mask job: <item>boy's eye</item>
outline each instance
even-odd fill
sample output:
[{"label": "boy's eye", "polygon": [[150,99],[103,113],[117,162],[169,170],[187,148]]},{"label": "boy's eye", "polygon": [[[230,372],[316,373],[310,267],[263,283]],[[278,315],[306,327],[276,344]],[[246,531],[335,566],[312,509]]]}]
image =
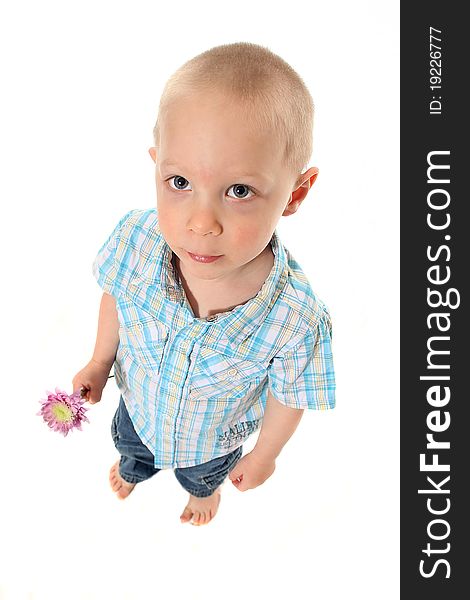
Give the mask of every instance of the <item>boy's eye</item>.
[{"label": "boy's eye", "polygon": [[[227,192],[227,196],[238,199],[244,199],[249,198],[255,195],[249,186],[242,184],[235,184],[229,187]],[[192,190],[189,181],[185,178],[181,176],[172,176],[168,181],[171,188],[177,190],[181,191],[185,191]],[[233,189],[233,195],[228,192]]]},{"label": "boy's eye", "polygon": [[173,189],[180,190],[184,190],[191,189],[190,185],[188,180],[181,176],[174,176],[168,180],[170,185]]},{"label": "boy's eye", "polygon": [[[235,184],[229,188],[229,190],[233,189],[233,191],[234,195],[232,196],[228,193],[227,194],[228,196],[237,198],[240,199],[244,199],[253,196],[254,194],[251,189],[247,186],[243,184]],[[248,194],[252,195],[248,196]]]}]

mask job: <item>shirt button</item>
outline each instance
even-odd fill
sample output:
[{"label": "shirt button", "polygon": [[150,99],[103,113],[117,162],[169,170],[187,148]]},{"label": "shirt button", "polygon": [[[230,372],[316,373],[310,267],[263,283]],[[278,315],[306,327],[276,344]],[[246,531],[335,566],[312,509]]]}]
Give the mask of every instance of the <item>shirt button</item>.
[{"label": "shirt button", "polygon": [[174,390],[178,387],[176,383],[172,382],[170,382],[168,387],[169,387],[170,390]]},{"label": "shirt button", "polygon": [[238,372],[237,371],[235,368],[233,368],[228,371],[228,375],[229,377],[233,377],[237,375]]}]

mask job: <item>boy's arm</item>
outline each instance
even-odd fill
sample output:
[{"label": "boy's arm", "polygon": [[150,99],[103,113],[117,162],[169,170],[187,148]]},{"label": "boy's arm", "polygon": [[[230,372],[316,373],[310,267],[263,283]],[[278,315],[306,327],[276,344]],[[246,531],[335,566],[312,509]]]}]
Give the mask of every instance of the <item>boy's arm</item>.
[{"label": "boy's arm", "polygon": [[252,452],[261,457],[273,460],[279,455],[283,447],[293,434],[299,423],[303,414],[303,409],[299,409],[288,407],[284,405],[274,398],[268,389],[268,393],[262,426],[260,432],[257,442]]},{"label": "boy's arm", "polygon": [[104,291],[101,301],[99,315],[97,336],[93,354],[92,361],[101,365],[110,370],[114,362],[119,342],[119,322],[114,297]]},{"label": "boy's arm", "polygon": [[[103,293],[100,306],[98,324],[98,328],[95,347],[92,358],[83,369],[76,374],[72,380],[73,390],[80,391],[83,398],[84,396],[91,405],[101,400],[102,392],[106,384],[110,371],[115,359],[117,350],[119,343],[119,322],[114,297],[106,293]],[[86,390],[85,395],[83,390]]]},{"label": "boy's arm", "polygon": [[241,458],[232,471],[228,475],[233,484],[241,491],[252,489],[260,485],[271,476],[275,469],[275,460],[297,427],[303,414],[303,409],[296,409],[285,406],[275,399],[268,390],[268,395],[261,430],[256,444],[252,451]]}]

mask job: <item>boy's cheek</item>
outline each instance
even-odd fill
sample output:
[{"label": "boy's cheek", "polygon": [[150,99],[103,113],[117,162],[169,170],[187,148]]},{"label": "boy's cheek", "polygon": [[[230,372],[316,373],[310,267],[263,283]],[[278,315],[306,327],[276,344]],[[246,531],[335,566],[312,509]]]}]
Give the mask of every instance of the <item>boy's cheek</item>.
[{"label": "boy's cheek", "polygon": [[170,229],[176,225],[182,216],[181,211],[178,211],[174,205],[173,207],[167,202],[163,201],[159,202],[157,200],[157,212],[160,229],[162,230],[162,234],[164,229]]},{"label": "boy's cheek", "polygon": [[272,223],[268,215],[263,215],[258,218],[249,219],[250,221],[240,233],[239,240],[239,247],[252,247],[256,239],[258,243],[260,252],[264,249],[269,242],[276,225],[276,223]]}]

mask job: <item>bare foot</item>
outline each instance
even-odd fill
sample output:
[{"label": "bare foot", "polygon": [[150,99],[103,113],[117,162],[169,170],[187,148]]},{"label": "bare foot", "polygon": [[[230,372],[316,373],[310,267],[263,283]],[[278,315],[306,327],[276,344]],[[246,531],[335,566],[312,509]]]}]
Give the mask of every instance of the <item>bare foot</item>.
[{"label": "bare foot", "polygon": [[112,489],[117,495],[119,499],[123,499],[127,498],[134,488],[136,484],[132,484],[127,482],[120,476],[119,471],[119,461],[117,461],[112,467],[110,471],[109,478],[110,484]]},{"label": "bare foot", "polygon": [[188,503],[180,517],[182,523],[190,522],[194,525],[204,525],[209,523],[214,517],[217,512],[221,497],[220,488],[217,488],[211,496],[199,498],[190,494]]}]

